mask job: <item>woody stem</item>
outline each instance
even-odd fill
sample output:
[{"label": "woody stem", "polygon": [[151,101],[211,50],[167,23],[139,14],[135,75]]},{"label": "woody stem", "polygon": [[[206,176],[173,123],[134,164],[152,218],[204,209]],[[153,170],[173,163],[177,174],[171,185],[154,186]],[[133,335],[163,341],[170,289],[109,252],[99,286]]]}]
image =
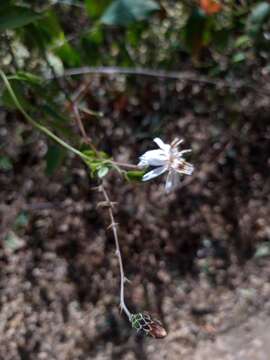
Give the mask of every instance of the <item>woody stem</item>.
[{"label": "woody stem", "polygon": [[115,221],[113,212],[112,207],[113,205],[111,201],[107,192],[102,184],[100,187],[101,191],[103,194],[105,200],[108,205],[108,210],[111,222],[110,226],[112,229],[113,234],[115,242],[116,250],[116,254],[118,259],[120,274],[120,306],[121,310],[123,310],[127,316],[130,321],[131,319],[131,315],[132,315],[128,309],[125,303],[124,294],[124,286],[126,279],[124,272],[122,257],[119,244],[119,241],[117,229],[117,225]]}]

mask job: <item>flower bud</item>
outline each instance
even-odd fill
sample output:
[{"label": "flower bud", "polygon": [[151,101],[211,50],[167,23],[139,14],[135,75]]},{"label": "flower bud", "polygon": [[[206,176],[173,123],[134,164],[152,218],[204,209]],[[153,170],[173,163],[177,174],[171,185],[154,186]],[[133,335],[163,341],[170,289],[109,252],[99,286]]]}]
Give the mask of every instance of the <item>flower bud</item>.
[{"label": "flower bud", "polygon": [[152,318],[149,314],[145,313],[138,313],[136,314],[132,314],[130,320],[133,328],[134,328],[138,331],[136,332],[141,332],[145,334],[145,335],[149,335],[157,339],[159,339],[163,338],[167,336],[167,333],[165,329],[159,321]]}]

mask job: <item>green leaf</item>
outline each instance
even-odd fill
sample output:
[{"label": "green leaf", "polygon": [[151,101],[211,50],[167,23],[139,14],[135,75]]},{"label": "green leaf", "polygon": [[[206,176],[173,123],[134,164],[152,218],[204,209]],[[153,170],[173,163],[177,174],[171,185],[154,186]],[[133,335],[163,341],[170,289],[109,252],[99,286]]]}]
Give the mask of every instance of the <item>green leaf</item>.
[{"label": "green leaf", "polygon": [[64,153],[63,149],[60,146],[56,145],[53,145],[49,146],[46,156],[46,175],[50,176],[58,169],[61,164],[63,159]]},{"label": "green leaf", "polygon": [[112,1],[108,0],[100,0],[98,1],[88,0],[83,1],[85,2],[86,9],[88,13],[91,18],[96,18],[100,17],[106,8],[110,3]]},{"label": "green leaf", "polygon": [[42,81],[42,78],[38,76],[31,73],[22,71],[19,71],[13,75],[8,77],[9,80],[13,80],[24,81],[34,85],[40,85]]},{"label": "green leaf", "polygon": [[6,156],[0,156],[0,170],[4,171],[8,171],[12,169],[13,167],[13,165],[10,159]]},{"label": "green leaf", "polygon": [[63,31],[60,23],[56,13],[54,13],[56,12],[51,10],[46,12],[46,16],[41,19],[36,23],[32,25],[27,29],[35,39],[36,41],[40,42],[40,46],[44,47],[43,46],[48,44],[51,45],[56,45],[64,40],[63,37]]},{"label": "green leaf", "polygon": [[104,153],[106,152],[100,151],[96,153],[95,151],[88,149],[84,149],[86,150],[82,150],[82,153],[88,157],[90,161],[91,160],[104,160],[109,159],[109,158],[108,154]]},{"label": "green leaf", "polygon": [[65,42],[64,32],[62,35],[63,39],[63,45],[59,47],[54,50],[55,54],[59,56],[63,62],[69,66],[73,67],[82,65],[81,64],[81,58],[79,53],[67,42]]},{"label": "green leaf", "polygon": [[95,159],[96,159],[97,155],[96,155],[95,151],[87,149],[86,150],[82,150],[82,153],[88,157],[90,159],[88,160]]},{"label": "green leaf", "polygon": [[236,48],[240,48],[245,49],[251,46],[251,42],[250,37],[246,35],[241,35],[243,36],[239,36],[235,41],[234,46]]},{"label": "green leaf", "polygon": [[18,28],[26,25],[42,17],[43,15],[37,13],[26,7],[18,6],[6,6],[8,7],[1,8],[0,11],[0,31],[5,31],[5,30]]},{"label": "green leaf", "polygon": [[243,62],[246,58],[246,56],[244,52],[237,52],[237,53],[233,55],[232,59],[232,63],[236,63]]},{"label": "green leaf", "polygon": [[126,174],[125,173],[127,179],[133,181],[141,181],[143,176],[145,172],[144,171],[140,171],[138,170],[136,171],[127,171]]},{"label": "green leaf", "polygon": [[106,10],[101,19],[101,23],[108,25],[112,25],[116,26],[118,25],[122,26],[126,26],[134,22],[139,21],[145,20],[155,11],[160,9],[159,5],[153,0],[115,0]]},{"label": "green leaf", "polygon": [[270,13],[270,6],[269,2],[264,1],[256,5],[253,9],[249,17],[249,20],[253,23],[260,23],[264,22],[269,15]]},{"label": "green leaf", "polygon": [[108,173],[109,172],[109,168],[107,166],[104,166],[100,167],[97,173],[98,177],[101,178],[105,177]]},{"label": "green leaf", "polygon": [[104,31],[103,26],[99,25],[92,27],[90,32],[82,36],[81,39],[82,55],[85,62],[90,64],[93,65],[100,65],[100,64],[102,57],[102,45],[104,41],[105,36],[104,35]]},{"label": "green leaf", "polygon": [[247,29],[250,35],[252,36],[256,36],[260,31],[263,24],[269,19],[270,15],[270,5],[268,2],[264,1],[256,5],[252,10],[247,20]]},{"label": "green leaf", "polygon": [[109,170],[109,168],[107,164],[105,164],[105,161],[109,159],[108,155],[104,152],[101,151],[97,153],[94,151],[89,149],[81,150],[81,152],[88,158],[84,158],[85,163],[86,163],[90,170],[92,176],[97,175],[101,177],[105,176]]}]

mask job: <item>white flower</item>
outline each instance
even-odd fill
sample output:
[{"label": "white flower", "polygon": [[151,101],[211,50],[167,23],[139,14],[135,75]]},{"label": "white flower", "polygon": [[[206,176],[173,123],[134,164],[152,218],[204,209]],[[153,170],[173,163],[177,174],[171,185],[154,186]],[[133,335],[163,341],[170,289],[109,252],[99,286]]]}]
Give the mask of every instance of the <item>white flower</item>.
[{"label": "white flower", "polygon": [[153,140],[159,147],[159,149],[147,151],[140,157],[140,161],[138,165],[140,168],[151,166],[156,167],[156,168],[146,173],[143,177],[142,181],[147,181],[152,179],[166,172],[168,172],[166,180],[165,189],[167,193],[176,188],[179,182],[180,178],[180,174],[192,175],[194,169],[193,165],[185,161],[183,154],[193,151],[191,149],[187,149],[180,151],[178,149],[178,145],[184,141],[177,139],[179,138],[174,139],[171,144],[165,144],[160,138],[156,138]]}]

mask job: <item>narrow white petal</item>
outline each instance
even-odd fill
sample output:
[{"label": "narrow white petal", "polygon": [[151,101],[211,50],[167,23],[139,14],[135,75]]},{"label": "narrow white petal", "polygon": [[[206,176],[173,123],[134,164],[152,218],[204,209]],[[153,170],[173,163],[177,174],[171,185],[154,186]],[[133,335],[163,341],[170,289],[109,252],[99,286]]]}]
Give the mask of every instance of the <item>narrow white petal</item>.
[{"label": "narrow white petal", "polygon": [[152,166],[158,166],[165,165],[167,161],[168,157],[166,153],[162,150],[158,149],[156,150],[152,150],[148,151],[141,156],[140,158],[140,162],[147,163],[147,165]]},{"label": "narrow white petal", "polygon": [[192,152],[192,150],[190,149],[186,149],[184,150],[183,150],[179,152],[178,153],[179,158],[180,157],[184,154],[187,153]]},{"label": "narrow white petal", "polygon": [[178,186],[180,178],[178,173],[172,170],[168,173],[168,174],[165,185],[165,189],[166,193],[168,193],[175,189]]},{"label": "narrow white petal", "polygon": [[176,147],[184,141],[183,139],[176,138],[172,141],[171,145],[172,147]]},{"label": "narrow white petal", "polygon": [[166,193],[169,193],[171,191],[172,187],[172,177],[173,173],[174,172],[170,171],[169,172],[166,179],[165,188]]},{"label": "narrow white petal", "polygon": [[169,144],[165,144],[160,138],[154,138],[153,140],[160,148],[161,149],[167,152],[170,150],[171,146]]},{"label": "narrow white petal", "polygon": [[166,171],[167,170],[167,166],[162,166],[160,167],[155,168],[157,169],[152,170],[144,175],[142,179],[143,181],[147,181],[152,179],[160,175]]},{"label": "narrow white petal", "polygon": [[141,161],[136,165],[140,168],[143,168],[148,166],[148,162],[142,159],[143,160],[139,160]]},{"label": "narrow white petal", "polygon": [[148,158],[146,159],[154,157],[156,158],[156,157],[160,158],[161,157],[165,157],[166,155],[166,154],[163,150],[159,149],[154,149],[156,150],[150,150],[145,152],[140,158]]}]

